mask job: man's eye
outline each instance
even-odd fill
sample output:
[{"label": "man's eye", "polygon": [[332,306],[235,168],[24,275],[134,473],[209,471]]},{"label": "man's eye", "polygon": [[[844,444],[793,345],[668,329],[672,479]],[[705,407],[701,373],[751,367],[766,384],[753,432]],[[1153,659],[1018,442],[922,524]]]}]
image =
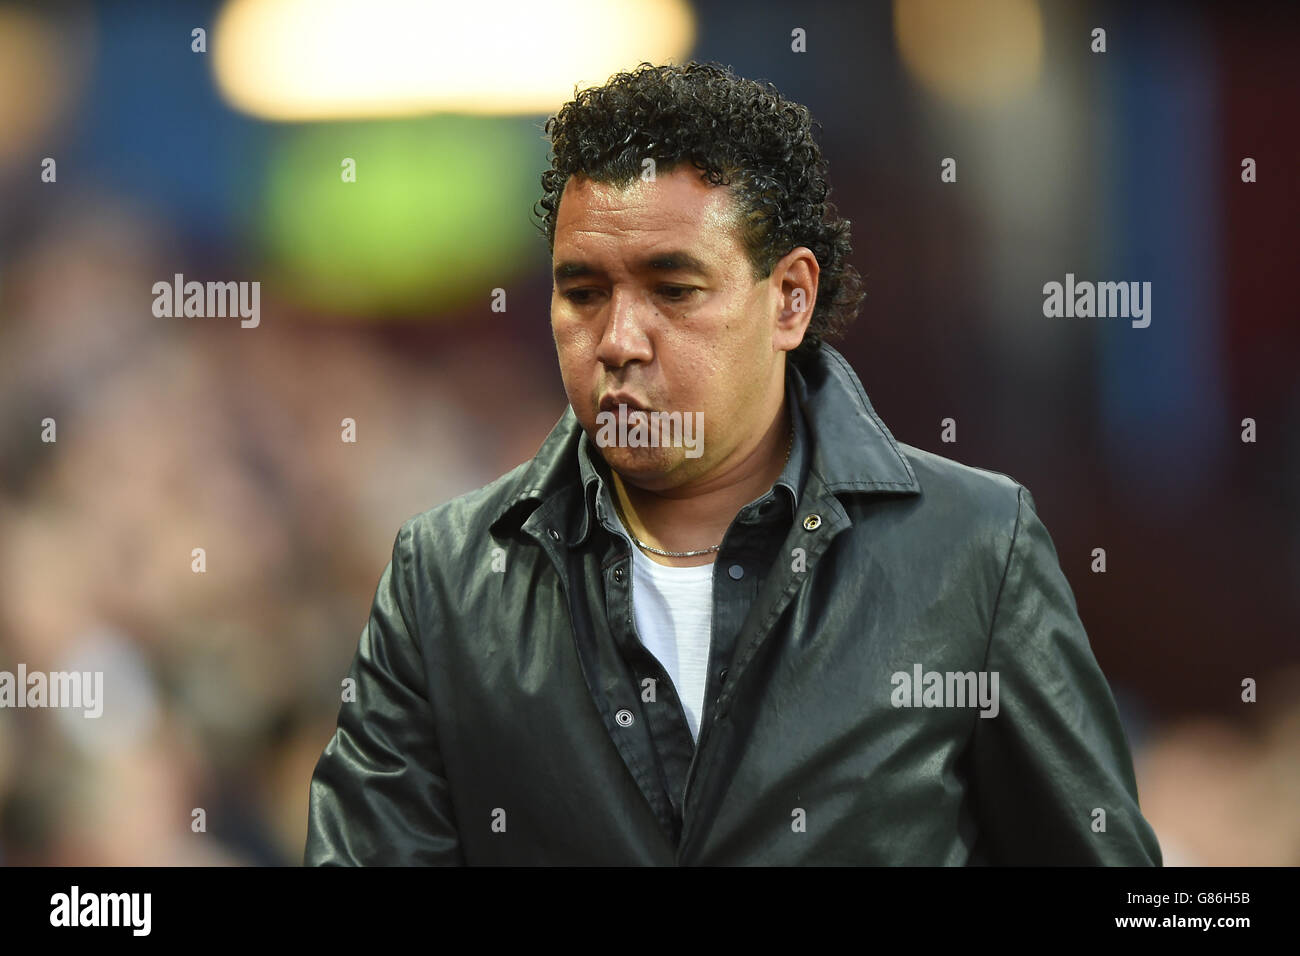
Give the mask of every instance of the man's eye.
[{"label": "man's eye", "polygon": [[660,287],[660,291],[667,298],[672,301],[680,301],[687,297],[696,290],[691,287],[669,285]]},{"label": "man's eye", "polygon": [[590,301],[589,297],[592,291],[589,289],[574,289],[563,293],[564,297],[576,304],[586,304]]}]

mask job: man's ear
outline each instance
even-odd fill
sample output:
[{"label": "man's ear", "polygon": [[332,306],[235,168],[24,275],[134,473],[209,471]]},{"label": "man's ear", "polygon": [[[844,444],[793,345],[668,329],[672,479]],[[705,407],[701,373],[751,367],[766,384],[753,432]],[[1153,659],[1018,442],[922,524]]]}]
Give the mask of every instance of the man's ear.
[{"label": "man's ear", "polygon": [[779,306],[773,329],[773,351],[792,351],[801,344],[815,308],[820,267],[813,252],[805,246],[799,246],[789,252],[774,266],[770,280],[777,293]]}]

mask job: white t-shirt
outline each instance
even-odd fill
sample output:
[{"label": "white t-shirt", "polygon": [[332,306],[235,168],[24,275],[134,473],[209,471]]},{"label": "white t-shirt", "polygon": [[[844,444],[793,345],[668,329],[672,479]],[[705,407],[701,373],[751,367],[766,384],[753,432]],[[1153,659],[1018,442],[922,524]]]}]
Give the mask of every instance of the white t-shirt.
[{"label": "white t-shirt", "polygon": [[671,679],[682,703],[692,736],[698,740],[709,663],[713,602],[713,563],[689,568],[671,567],[655,563],[633,543],[633,604],[636,629],[643,644],[660,662]]}]

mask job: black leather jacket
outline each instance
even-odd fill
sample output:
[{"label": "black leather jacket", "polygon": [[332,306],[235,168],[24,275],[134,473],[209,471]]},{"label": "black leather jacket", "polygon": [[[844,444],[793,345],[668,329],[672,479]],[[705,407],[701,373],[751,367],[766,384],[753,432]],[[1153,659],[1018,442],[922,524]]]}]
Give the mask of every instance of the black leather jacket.
[{"label": "black leather jacket", "polygon": [[[802,420],[797,487],[767,535],[747,538],[744,511],[727,535],[715,568],[745,567],[746,598],[726,641],[713,647],[698,746],[691,740],[673,684],[636,639],[631,614],[630,547],[600,501],[609,501],[591,466],[589,443],[569,409],[533,459],[489,485],[403,523],[348,675],[337,726],[311,778],[306,864],[1161,864],[1160,846],[1139,808],[1131,758],[1111,693],[1093,655],[1052,543],[1027,489],[1004,475],[969,467],[893,440],[843,356],[828,347],[791,368],[788,382]],[[715,573],[716,608],[735,606],[725,591],[735,576]]]}]

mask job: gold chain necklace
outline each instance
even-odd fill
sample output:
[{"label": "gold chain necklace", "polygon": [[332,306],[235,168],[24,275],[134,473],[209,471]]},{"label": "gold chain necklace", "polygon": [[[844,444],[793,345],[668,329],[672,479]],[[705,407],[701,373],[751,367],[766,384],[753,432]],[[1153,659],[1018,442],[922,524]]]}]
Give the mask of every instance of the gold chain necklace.
[{"label": "gold chain necklace", "polygon": [[[619,516],[633,540],[641,549],[660,556],[684,558],[698,556],[716,552],[720,550],[722,543],[700,550],[677,552],[663,550],[647,544],[632,534],[630,524],[624,515],[618,500],[618,495],[614,494],[614,504]],[[792,450],[794,433],[792,427],[785,457],[785,462],[788,463]]]}]

